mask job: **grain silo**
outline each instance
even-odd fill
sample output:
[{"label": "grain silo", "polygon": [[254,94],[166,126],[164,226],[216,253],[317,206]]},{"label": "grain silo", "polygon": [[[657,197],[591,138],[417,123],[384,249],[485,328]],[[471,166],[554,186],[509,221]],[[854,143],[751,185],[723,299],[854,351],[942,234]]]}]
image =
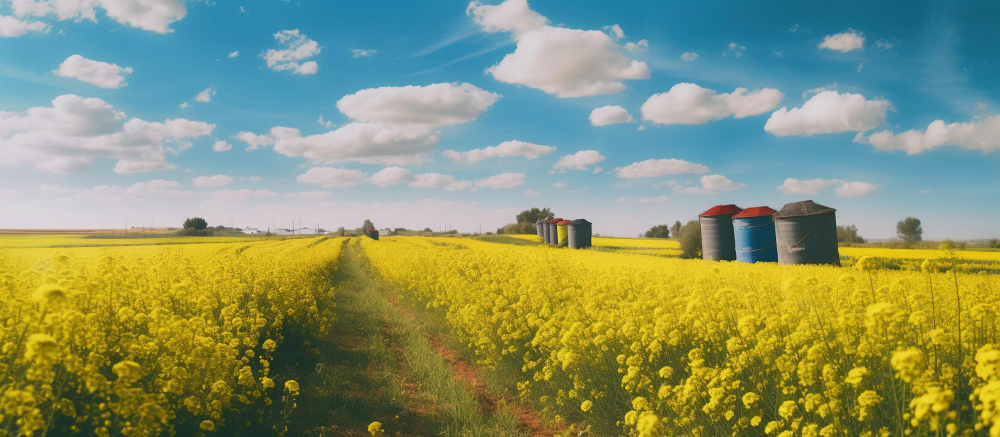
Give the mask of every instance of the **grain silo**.
[{"label": "grain silo", "polygon": [[836,224],[835,209],[818,204],[810,200],[786,204],[781,210],[774,214],[779,264],[829,264],[840,265],[840,260],[836,230]]},{"label": "grain silo", "polygon": [[577,249],[591,247],[592,229],[592,224],[588,221],[584,219],[577,219],[571,221],[567,227],[568,229],[568,247],[572,249]]},{"label": "grain silo", "polygon": [[773,215],[776,211],[769,207],[763,206],[761,207],[753,207],[745,209],[733,216],[733,221],[736,256],[737,261],[749,263],[764,262],[778,262]]},{"label": "grain silo", "polygon": [[544,240],[544,220],[537,220],[535,224],[536,228],[536,232],[537,236]]},{"label": "grain silo", "polygon": [[729,204],[727,205],[717,205],[702,213],[699,217],[702,235],[702,245],[703,259],[719,261],[723,260],[732,261],[736,259],[733,222],[731,217],[743,210],[735,205]]},{"label": "grain silo", "polygon": [[557,246],[564,247],[568,246],[568,225],[572,222],[569,220],[562,220],[556,223],[557,231]]},{"label": "grain silo", "polygon": [[542,231],[542,242],[545,243],[549,243],[550,237],[550,233],[548,225],[548,220],[543,220],[542,223],[541,227]]},{"label": "grain silo", "polygon": [[546,243],[554,245],[558,243],[557,225],[555,224],[562,220],[562,218],[554,218],[546,221],[546,226],[548,230],[548,238],[546,239]]}]

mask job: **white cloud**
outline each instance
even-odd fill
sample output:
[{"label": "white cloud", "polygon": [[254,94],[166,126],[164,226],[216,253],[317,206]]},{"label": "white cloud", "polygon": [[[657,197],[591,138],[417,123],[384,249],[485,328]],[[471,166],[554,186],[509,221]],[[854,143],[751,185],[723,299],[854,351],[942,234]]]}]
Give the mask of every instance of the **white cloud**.
[{"label": "white cloud", "polygon": [[772,49],[772,53],[771,51],[772,56],[777,57],[775,58],[780,58],[784,57],[784,53],[775,49]]},{"label": "white cloud", "polygon": [[525,177],[524,173],[505,172],[500,174],[481,179],[475,180],[475,187],[480,188],[503,189],[515,187],[523,184]]},{"label": "white cloud", "polygon": [[175,196],[187,196],[191,194],[191,191],[180,190],[176,189],[180,186],[179,182],[159,179],[155,179],[148,182],[141,182],[131,185],[125,190],[125,194],[140,196],[160,195]]},{"label": "white cloud", "polygon": [[810,95],[814,95],[824,91],[830,90],[835,91],[838,89],[838,83],[834,82],[833,84],[814,88],[807,90],[802,93],[802,98],[803,100],[807,99]]},{"label": "white cloud", "polygon": [[30,32],[43,33],[47,33],[51,27],[47,24],[42,22],[32,21],[23,21],[13,17],[0,14],[0,37],[18,37]]},{"label": "white cloud", "polygon": [[558,182],[557,182],[553,184],[554,187],[559,188],[564,188],[568,186],[566,183]]},{"label": "white cloud", "polygon": [[556,169],[566,169],[587,170],[589,166],[594,165],[607,159],[597,151],[593,150],[584,150],[574,153],[576,154],[561,156],[553,166]]},{"label": "white cloud", "polygon": [[217,152],[222,152],[231,150],[232,146],[227,142],[223,140],[216,140],[211,149]]},{"label": "white cloud", "polygon": [[920,194],[925,195],[932,193],[930,189],[923,189],[919,191]]},{"label": "white cloud", "polygon": [[230,52],[228,55],[229,58],[235,58],[239,56],[239,52],[238,50],[236,51]]},{"label": "white cloud", "polygon": [[58,69],[52,71],[53,73],[62,77],[73,78],[103,88],[112,89],[116,89],[126,85],[124,74],[129,74],[133,72],[132,67],[121,67],[116,64],[112,64],[85,58],[79,54],[75,54],[70,56],[60,64]]},{"label": "white cloud", "polygon": [[789,28],[788,31],[790,33],[795,33],[800,29],[800,25],[799,24],[795,24]]},{"label": "white cloud", "polygon": [[701,124],[731,116],[741,118],[760,114],[772,110],[785,96],[778,90],[770,88],[759,89],[748,93],[747,88],[738,88],[731,93],[718,94],[713,90],[701,87],[692,83],[680,83],[673,86],[668,92],[654,94],[641,107],[642,118],[660,124]]},{"label": "white cloud", "polygon": [[598,166],[593,169],[592,174],[597,174],[602,173],[604,169],[602,167]]},{"label": "white cloud", "polygon": [[681,59],[686,62],[692,62],[698,59],[699,55],[697,53],[693,52],[685,52],[681,54]]},{"label": "white cloud", "polygon": [[302,183],[319,184],[326,188],[335,187],[350,187],[364,182],[369,178],[366,174],[360,171],[340,168],[324,167],[313,167],[303,174],[297,177],[297,181]]},{"label": "white cloud", "polygon": [[385,87],[365,89],[342,97],[337,103],[337,108],[343,113],[354,120],[395,124],[410,124],[434,127],[447,126],[464,123],[474,120],[496,102],[502,96],[481,89],[471,84],[438,83],[425,86]]},{"label": "white cloud", "polygon": [[722,54],[722,56],[726,56],[731,53],[732,53],[735,58],[741,58],[747,47],[738,44],[734,42],[730,42],[727,47],[727,51]]},{"label": "white cloud", "polygon": [[846,182],[835,190],[836,194],[843,197],[861,197],[866,196],[874,192],[878,189],[878,186],[874,184],[865,182]]},{"label": "white cloud", "polygon": [[354,58],[369,57],[373,56],[378,51],[374,49],[354,49],[350,49]]},{"label": "white cloud", "polygon": [[642,39],[636,42],[627,42],[624,46],[627,51],[632,52],[644,52],[648,50],[648,42],[646,39]]},{"label": "white cloud", "polygon": [[[641,197],[635,200],[641,203],[662,203],[667,201],[671,198],[667,195],[662,195],[654,197]],[[619,198],[622,199],[624,198]]]},{"label": "white cloud", "polygon": [[865,62],[863,61],[856,66],[856,72],[860,73],[863,71],[865,64]]},{"label": "white cloud", "polygon": [[194,100],[201,103],[207,103],[211,102],[212,97],[217,93],[213,87],[209,87],[202,91],[197,94]]},{"label": "white cloud", "polygon": [[820,49],[827,49],[844,53],[864,48],[864,38],[861,33],[852,29],[848,29],[848,31],[826,36],[818,46]]},{"label": "white cloud", "polygon": [[266,136],[268,140],[261,140],[265,135],[244,135],[255,140],[254,144],[267,145],[268,141],[273,142],[275,152],[294,157],[302,156],[316,162],[351,162],[396,164],[417,163],[423,161],[423,156],[430,152],[439,140],[439,132],[417,126],[396,126],[379,123],[365,123],[355,122],[344,125],[333,131],[316,135],[302,136],[298,129],[283,127],[274,127]]},{"label": "white cloud", "polygon": [[735,190],[744,188],[745,184],[741,183],[737,183],[729,179],[722,175],[714,174],[716,175],[705,175],[701,177],[700,182],[703,188],[707,190],[720,191]]},{"label": "white cloud", "polygon": [[538,191],[531,189],[530,189],[523,192],[522,195],[527,196],[538,196],[540,193]]},{"label": "white cloud", "polygon": [[126,115],[102,100],[68,94],[54,98],[50,107],[33,107],[22,113],[0,112],[0,165],[11,166],[33,164],[40,169],[56,172],[74,172],[86,170],[95,158],[110,158],[119,160],[113,170],[117,173],[135,173],[174,168],[166,159],[167,153],[177,153],[191,147],[190,140],[210,134],[215,126],[211,124],[183,119],[169,119],[162,122],[150,122],[136,118],[126,119]]},{"label": "white cloud", "polygon": [[878,185],[870,183],[856,181],[852,182],[839,179],[823,179],[799,180],[792,178],[787,178],[782,185],[777,188],[781,193],[788,194],[815,195],[831,186],[837,186],[835,193],[840,196],[845,197],[860,197],[869,195],[878,189]]},{"label": "white cloud", "polygon": [[703,165],[682,160],[676,159],[651,159],[634,163],[624,167],[616,168],[615,173],[621,178],[631,179],[634,178],[649,178],[675,174],[695,174],[708,172],[709,168]]},{"label": "white cloud", "polygon": [[[502,61],[486,70],[501,82],[529,86],[563,98],[589,96],[619,92],[625,89],[624,79],[647,79],[651,72],[645,63],[628,59],[622,53],[623,47],[618,44],[606,33],[594,30],[589,31],[550,26],[546,18],[531,10],[525,0],[508,0],[498,5],[485,5],[472,1],[466,11],[485,32],[511,32],[517,44],[515,51],[505,56]],[[632,45],[632,49],[641,49],[649,44],[642,41]]]},{"label": "white cloud", "polygon": [[255,150],[261,147],[269,146],[274,144],[274,139],[267,134],[259,135],[249,132],[243,131],[235,135],[235,138],[247,144],[248,146],[246,150]]},{"label": "white cloud", "polygon": [[203,176],[195,177],[192,182],[195,186],[200,187],[216,187],[228,185],[230,183],[235,179],[229,176],[221,175],[215,175],[213,176]]},{"label": "white cloud", "polygon": [[615,105],[607,105],[602,107],[596,108],[590,113],[589,119],[592,125],[597,126],[604,126],[619,123],[627,123],[633,121],[632,117],[625,108]]},{"label": "white cloud", "polygon": [[96,22],[96,8],[104,9],[106,15],[121,24],[159,33],[171,33],[170,24],[185,17],[187,11],[183,0],[13,0],[10,6],[16,16],[54,16],[60,20],[80,20],[85,19]]},{"label": "white cloud", "polygon": [[415,175],[413,180],[410,184],[410,186],[422,188],[443,188],[455,182],[454,176],[437,173],[423,173]]},{"label": "white cloud", "polygon": [[327,120],[324,119],[322,114],[321,113],[317,121],[318,124],[328,129],[332,128],[335,124],[331,121]]},{"label": "white cloud", "polygon": [[888,50],[894,48],[896,44],[895,42],[891,42],[884,39],[881,39],[876,42],[876,47],[880,49],[881,50]]},{"label": "white cloud", "polygon": [[844,183],[845,181],[838,179],[822,179],[822,178],[807,180],[799,180],[792,178],[787,178],[782,185],[776,189],[785,194],[794,194],[813,195],[817,194],[824,189],[830,186]]},{"label": "white cloud", "polygon": [[887,130],[874,133],[866,138],[860,134],[855,138],[855,142],[869,144],[880,150],[891,151],[901,150],[910,155],[916,154],[945,145],[953,145],[968,150],[980,151],[985,153],[1000,151],[1000,114],[984,119],[965,123],[959,122],[947,123],[942,120],[935,120],[923,131],[911,130],[897,134]]},{"label": "white cloud", "polygon": [[392,166],[379,171],[370,176],[369,181],[373,184],[380,186],[387,186],[410,182],[414,180],[414,175],[410,170],[402,167]]},{"label": "white cloud", "polygon": [[267,190],[258,190],[241,189],[237,190],[217,190],[212,193],[215,200],[222,202],[240,202],[252,198],[268,198],[275,197],[277,193]]},{"label": "white cloud", "polygon": [[829,90],[818,93],[805,102],[801,108],[788,109],[783,107],[773,113],[765,124],[764,130],[778,136],[827,134],[854,131],[866,131],[874,128],[885,122],[887,110],[891,108],[890,101],[879,98],[868,100],[860,94],[841,93]]},{"label": "white cloud", "polygon": [[330,196],[330,193],[325,191],[302,191],[298,192],[294,192],[286,193],[284,197],[292,198],[312,200],[324,199]]},{"label": "white cloud", "polygon": [[616,41],[623,39],[625,36],[623,29],[617,24],[609,26],[602,26],[602,30],[606,31],[610,37]]},{"label": "white cloud", "polygon": [[473,163],[487,159],[522,156],[532,160],[542,155],[553,153],[557,147],[541,145],[515,140],[510,141],[505,141],[496,146],[491,146],[481,149],[475,149],[461,152],[452,150],[447,150],[443,152],[443,156],[451,159],[456,163]]},{"label": "white cloud", "polygon": [[189,102],[183,102],[178,106],[182,109],[186,109],[191,106]]},{"label": "white cloud", "polygon": [[269,49],[261,55],[265,60],[268,67],[276,71],[292,70],[293,73],[304,75],[315,74],[318,70],[318,63],[314,61],[299,62],[321,53],[319,44],[302,33],[297,29],[283,30],[273,35],[285,49]]}]

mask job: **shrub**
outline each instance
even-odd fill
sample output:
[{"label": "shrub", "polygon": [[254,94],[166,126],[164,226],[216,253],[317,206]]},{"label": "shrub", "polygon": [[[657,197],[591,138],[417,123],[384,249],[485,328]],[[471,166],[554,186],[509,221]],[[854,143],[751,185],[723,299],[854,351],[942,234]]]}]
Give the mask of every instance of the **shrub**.
[{"label": "shrub", "polygon": [[682,254],[681,255],[682,258],[700,258],[702,255],[702,240],[700,223],[697,219],[688,222],[680,228],[680,232],[675,236],[680,242]]},{"label": "shrub", "polygon": [[643,236],[647,238],[670,238],[670,230],[667,224],[661,224],[659,225],[655,225],[645,232]]}]

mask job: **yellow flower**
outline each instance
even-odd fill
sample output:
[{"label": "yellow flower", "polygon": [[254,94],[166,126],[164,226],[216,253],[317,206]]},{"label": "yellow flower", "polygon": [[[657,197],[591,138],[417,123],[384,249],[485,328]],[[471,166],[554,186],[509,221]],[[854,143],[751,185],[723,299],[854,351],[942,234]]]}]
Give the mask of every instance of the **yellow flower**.
[{"label": "yellow flower", "polygon": [[372,437],[381,437],[385,435],[385,431],[383,430],[382,423],[377,421],[374,421],[368,425],[367,429]]},{"label": "yellow flower", "polygon": [[55,359],[58,353],[58,345],[56,341],[52,336],[45,334],[31,334],[28,339],[25,355],[25,359],[36,361],[50,361]]},{"label": "yellow flower", "polygon": [[284,390],[289,393],[296,396],[299,392],[299,385],[297,381],[293,380],[287,380],[284,385]]},{"label": "yellow flower", "polygon": [[589,400],[586,400],[582,402],[580,407],[583,412],[587,412],[590,411],[593,406],[593,402]]},{"label": "yellow flower", "polygon": [[138,363],[129,360],[125,360],[113,365],[112,370],[118,377],[119,381],[125,384],[130,384],[137,381],[141,378],[141,369]]},{"label": "yellow flower", "polygon": [[275,341],[271,339],[266,339],[268,340],[265,340],[262,346],[265,351],[272,352],[274,351],[276,347],[276,343]]}]

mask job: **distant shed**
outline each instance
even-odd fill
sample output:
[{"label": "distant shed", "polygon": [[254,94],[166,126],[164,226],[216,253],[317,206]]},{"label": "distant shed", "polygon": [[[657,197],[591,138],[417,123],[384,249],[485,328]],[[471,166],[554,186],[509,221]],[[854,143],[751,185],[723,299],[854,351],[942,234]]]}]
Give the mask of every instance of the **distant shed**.
[{"label": "distant shed", "polygon": [[839,250],[836,232],[836,209],[815,203],[811,200],[788,203],[773,216],[775,221],[776,238],[779,264],[840,264]]},{"label": "distant shed", "polygon": [[725,260],[732,261],[736,259],[733,222],[732,217],[743,210],[739,207],[732,204],[717,205],[702,213],[699,218],[702,234],[702,247],[703,259],[720,261]]}]

